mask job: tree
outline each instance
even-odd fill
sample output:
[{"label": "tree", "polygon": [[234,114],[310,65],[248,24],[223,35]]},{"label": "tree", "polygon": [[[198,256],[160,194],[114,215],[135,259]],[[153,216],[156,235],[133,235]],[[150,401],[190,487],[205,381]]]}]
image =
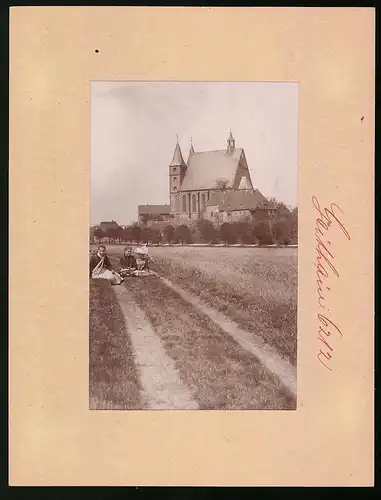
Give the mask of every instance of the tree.
[{"label": "tree", "polygon": [[216,231],[214,226],[212,222],[208,220],[200,220],[198,224],[198,229],[200,233],[203,240],[207,242],[212,242],[215,240],[216,236]]},{"label": "tree", "polygon": [[143,214],[140,219],[143,224],[145,224],[150,220],[151,220],[152,217],[148,214]]},{"label": "tree", "polygon": [[162,239],[162,235],[159,229],[152,229],[152,233],[151,240],[152,244],[156,244],[156,245],[160,243]]},{"label": "tree", "polygon": [[240,221],[235,224],[235,231],[238,238],[242,245],[243,244],[251,244],[255,242],[254,225],[249,222],[246,220],[244,221]]},{"label": "tree", "polygon": [[133,225],[131,228],[131,232],[132,240],[139,244],[141,240],[141,235],[142,231],[140,227],[137,225]]},{"label": "tree", "polygon": [[180,240],[182,245],[189,242],[191,238],[190,228],[186,225],[181,225],[176,228],[175,233],[175,238],[179,239]]},{"label": "tree", "polygon": [[111,241],[111,240],[115,242],[116,238],[117,240],[118,232],[116,228],[108,228],[106,231],[106,235],[108,238],[110,243]]},{"label": "tree", "polygon": [[98,243],[100,243],[103,237],[105,237],[105,235],[104,231],[100,228],[99,227],[94,230],[94,236],[98,239]]},{"label": "tree", "polygon": [[118,226],[115,230],[115,237],[118,241],[120,244],[123,238],[124,233],[124,229],[120,226]]},{"label": "tree", "polygon": [[286,231],[284,222],[278,220],[273,224],[272,231],[274,238],[279,242],[284,238]]},{"label": "tree", "polygon": [[144,243],[148,244],[150,241],[152,237],[152,229],[149,227],[144,227],[141,233],[141,238],[143,242]]},{"label": "tree", "polygon": [[124,242],[128,242],[132,243],[133,239],[133,231],[132,226],[129,226],[123,230],[123,234],[122,237]]},{"label": "tree", "polygon": [[269,245],[273,243],[272,237],[269,225],[270,224],[263,222],[260,223],[254,226],[254,234],[258,241],[260,245]]},{"label": "tree", "polygon": [[229,181],[225,179],[218,179],[215,184],[215,189],[219,190],[220,191],[226,191],[228,187]]},{"label": "tree", "polygon": [[164,227],[163,233],[166,239],[169,244],[173,241],[175,232],[175,229],[173,225],[170,224]]},{"label": "tree", "polygon": [[279,220],[275,222],[272,228],[273,237],[274,236],[278,243],[283,243],[288,245],[292,239],[293,227],[291,219],[282,219],[284,220]]},{"label": "tree", "polygon": [[220,236],[222,240],[225,244],[234,244],[236,241],[236,234],[234,225],[230,223],[223,223],[220,228]]},{"label": "tree", "polygon": [[297,206],[292,210],[291,223],[291,238],[293,242],[297,243],[298,241],[298,208]]}]

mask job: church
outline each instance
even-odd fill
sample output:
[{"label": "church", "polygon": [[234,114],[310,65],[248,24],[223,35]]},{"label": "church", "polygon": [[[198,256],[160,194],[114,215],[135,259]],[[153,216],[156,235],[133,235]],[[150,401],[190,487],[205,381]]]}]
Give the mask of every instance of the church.
[{"label": "church", "polygon": [[271,215],[273,211],[271,204],[259,191],[253,187],[244,149],[235,147],[235,140],[230,130],[225,149],[211,151],[195,152],[192,141],[187,161],[185,162],[177,139],[173,157],[169,167],[169,194],[170,202],[169,211],[172,219],[183,221],[203,218],[220,222],[238,219],[245,216],[254,217],[260,212],[262,214]]}]

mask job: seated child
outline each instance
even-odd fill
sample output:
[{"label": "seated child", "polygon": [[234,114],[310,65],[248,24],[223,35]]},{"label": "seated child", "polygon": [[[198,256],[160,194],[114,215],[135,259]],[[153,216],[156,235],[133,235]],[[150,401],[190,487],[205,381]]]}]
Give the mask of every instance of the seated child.
[{"label": "seated child", "polygon": [[137,264],[135,256],[132,253],[132,249],[129,247],[125,247],[123,256],[120,259],[120,263],[121,269],[120,273],[122,276],[126,276],[131,274],[132,273],[137,269]]},{"label": "seated child", "polygon": [[106,247],[103,245],[99,245],[97,253],[93,254],[90,259],[90,278],[97,279],[108,279],[114,286],[123,282],[123,278],[117,273],[113,270],[109,259],[106,253]]}]

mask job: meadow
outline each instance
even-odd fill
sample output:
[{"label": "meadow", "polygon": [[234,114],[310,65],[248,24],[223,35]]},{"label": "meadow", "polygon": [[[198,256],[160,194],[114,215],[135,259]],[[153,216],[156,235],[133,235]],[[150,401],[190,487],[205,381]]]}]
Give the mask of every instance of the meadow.
[{"label": "meadow", "polygon": [[[210,305],[225,313],[242,327],[260,336],[293,364],[296,363],[297,321],[297,248],[251,248],[229,247],[177,247],[150,247],[149,251],[154,260],[151,268],[180,286],[194,293]],[[123,246],[108,246],[108,254],[119,255],[123,250]]]}]

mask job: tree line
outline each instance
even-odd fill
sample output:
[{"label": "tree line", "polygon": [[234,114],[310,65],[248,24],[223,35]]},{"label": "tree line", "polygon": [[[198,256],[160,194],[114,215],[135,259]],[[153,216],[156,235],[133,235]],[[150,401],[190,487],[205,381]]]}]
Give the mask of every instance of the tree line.
[{"label": "tree line", "polygon": [[297,243],[298,234],[297,213],[297,208],[287,214],[273,219],[265,218],[259,218],[255,220],[244,219],[234,222],[226,222],[217,225],[208,220],[198,220],[189,225],[182,224],[177,225],[170,222],[162,228],[144,223],[134,223],[124,228],[111,228],[104,231],[99,228],[94,229],[93,236],[98,242],[106,240],[118,243],[142,243],[154,245],[165,243],[172,244],[206,243],[215,244],[221,243],[226,244],[256,244],[263,245],[280,244],[287,245]]}]

